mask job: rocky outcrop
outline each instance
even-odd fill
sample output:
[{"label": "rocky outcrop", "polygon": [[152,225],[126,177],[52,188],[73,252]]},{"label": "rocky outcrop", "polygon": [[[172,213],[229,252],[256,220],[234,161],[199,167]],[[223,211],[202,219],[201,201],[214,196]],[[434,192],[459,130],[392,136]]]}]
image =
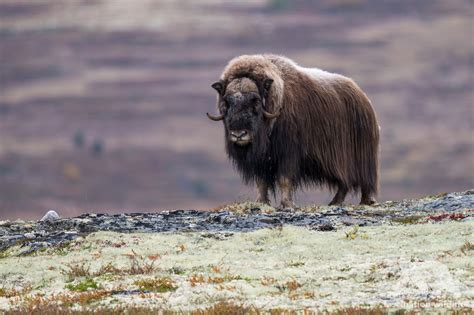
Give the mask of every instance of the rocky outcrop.
[{"label": "rocky outcrop", "polygon": [[60,244],[97,231],[109,231],[129,233],[138,232],[225,232],[242,232],[285,225],[303,226],[313,230],[326,231],[336,230],[342,227],[354,225],[361,226],[425,223],[426,222],[438,222],[446,220],[472,220],[474,213],[474,190],[463,191],[398,202],[389,201],[373,206],[347,206],[339,207],[319,206],[302,208],[291,211],[285,211],[254,203],[231,204],[218,211],[176,210],[150,213],[106,214],[84,214],[77,217],[52,220],[30,221],[0,221],[0,252],[20,243],[24,249],[19,255],[26,255],[43,248]]}]

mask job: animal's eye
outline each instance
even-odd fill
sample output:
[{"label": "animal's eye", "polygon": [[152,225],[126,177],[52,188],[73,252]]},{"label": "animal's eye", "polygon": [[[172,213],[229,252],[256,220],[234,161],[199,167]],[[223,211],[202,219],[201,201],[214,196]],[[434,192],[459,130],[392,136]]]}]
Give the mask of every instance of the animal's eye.
[{"label": "animal's eye", "polygon": [[229,96],[225,96],[224,99],[224,104],[225,102],[226,106],[230,106],[231,102],[232,104],[231,99],[231,97]]},{"label": "animal's eye", "polygon": [[249,102],[254,103],[258,101],[258,96],[255,94],[251,94],[249,97]]}]

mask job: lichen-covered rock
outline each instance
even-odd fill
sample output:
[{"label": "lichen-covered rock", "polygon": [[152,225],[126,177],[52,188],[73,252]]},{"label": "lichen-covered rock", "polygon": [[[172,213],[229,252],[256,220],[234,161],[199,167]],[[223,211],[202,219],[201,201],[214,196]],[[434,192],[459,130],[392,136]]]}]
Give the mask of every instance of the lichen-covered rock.
[{"label": "lichen-covered rock", "polygon": [[40,221],[47,222],[55,221],[60,219],[60,217],[57,212],[53,210],[49,210],[41,219]]},{"label": "lichen-covered rock", "polygon": [[[430,222],[439,222],[445,220],[468,220],[474,216],[474,190],[463,192],[446,194],[419,199],[396,202],[391,201],[372,206],[350,206],[338,207],[320,206],[308,207],[287,211],[252,202],[229,205],[218,211],[175,210],[152,213],[107,214],[84,214],[74,218],[50,220],[42,220],[38,222],[8,221],[0,222],[0,251],[21,242],[25,255],[42,248],[56,245],[73,239],[80,235],[98,231],[111,231],[128,233],[141,232],[148,233],[190,231],[223,232],[244,232],[287,225],[301,226],[320,231],[330,231],[347,226],[369,226],[385,224],[408,224]],[[56,218],[57,213],[49,215]]]}]

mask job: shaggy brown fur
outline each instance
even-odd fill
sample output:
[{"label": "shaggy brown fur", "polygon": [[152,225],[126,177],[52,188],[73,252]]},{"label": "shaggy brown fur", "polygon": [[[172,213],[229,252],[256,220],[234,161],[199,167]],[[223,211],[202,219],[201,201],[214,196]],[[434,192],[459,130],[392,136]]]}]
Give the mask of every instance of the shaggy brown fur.
[{"label": "shaggy brown fur", "polygon": [[[231,60],[223,72],[221,78],[212,86],[219,92],[217,104],[225,126],[227,152],[246,182],[256,182],[259,190],[259,201],[268,202],[268,189],[274,192],[277,184],[282,193],[282,207],[293,207],[292,196],[296,188],[302,185],[310,185],[327,186],[338,191],[330,204],[342,203],[347,193],[360,191],[362,195],[361,204],[374,204],[378,185],[378,163],[379,129],[375,113],[368,98],[355,82],[349,78],[317,69],[302,68],[287,58],[271,55],[244,55]],[[249,143],[243,141],[238,144],[229,140],[236,130],[246,130],[250,138]],[[271,113],[282,111],[277,118],[267,119],[260,113],[264,109]]]}]

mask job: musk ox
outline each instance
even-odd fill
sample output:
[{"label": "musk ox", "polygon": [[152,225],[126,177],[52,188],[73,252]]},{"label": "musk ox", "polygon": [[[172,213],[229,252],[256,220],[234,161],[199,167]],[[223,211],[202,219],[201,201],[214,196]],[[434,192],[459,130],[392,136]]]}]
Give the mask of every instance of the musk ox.
[{"label": "musk ox", "polygon": [[219,80],[211,86],[218,92],[217,103],[218,115],[207,114],[210,119],[216,121],[222,120],[225,128],[226,150],[228,155],[246,183],[255,182],[258,188],[258,202],[269,203],[268,190],[274,193],[278,187],[281,192],[281,206],[285,208],[294,207],[293,194],[299,186],[326,186],[337,192],[329,205],[342,204],[348,192],[361,192],[361,204],[374,204],[378,186],[378,163],[379,129],[375,113],[367,96],[351,78],[314,68],[303,68],[288,58],[274,55],[245,55],[232,59],[225,68]]}]

